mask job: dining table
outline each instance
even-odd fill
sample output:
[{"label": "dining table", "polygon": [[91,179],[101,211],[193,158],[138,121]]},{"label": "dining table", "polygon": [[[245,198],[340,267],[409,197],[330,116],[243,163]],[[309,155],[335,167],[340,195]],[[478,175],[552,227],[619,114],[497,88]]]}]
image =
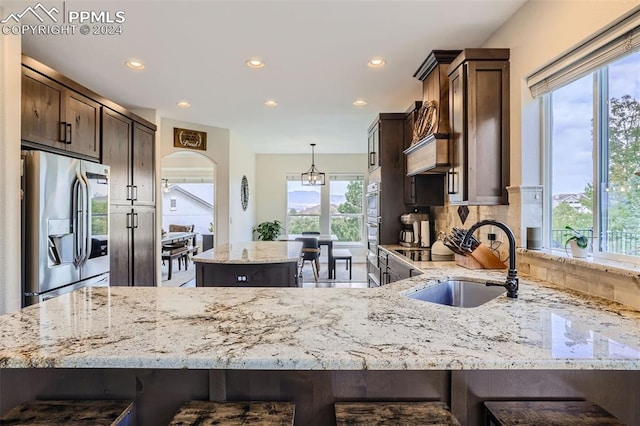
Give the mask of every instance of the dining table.
[{"label": "dining table", "polygon": [[300,237],[312,237],[318,239],[319,246],[327,246],[328,262],[328,279],[332,279],[335,278],[335,259],[333,255],[333,242],[338,241],[338,237],[334,234],[288,234],[285,236],[278,239],[282,240],[286,240],[290,241],[295,240]]},{"label": "dining table", "polygon": [[196,232],[167,232],[162,235],[161,242],[163,246],[179,242],[192,240],[196,236]]}]

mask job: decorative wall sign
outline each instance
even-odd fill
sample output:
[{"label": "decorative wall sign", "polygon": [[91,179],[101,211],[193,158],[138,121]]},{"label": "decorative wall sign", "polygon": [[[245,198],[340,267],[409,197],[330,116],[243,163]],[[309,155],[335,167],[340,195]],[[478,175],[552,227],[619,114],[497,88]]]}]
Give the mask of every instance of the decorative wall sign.
[{"label": "decorative wall sign", "polygon": [[207,142],[207,133],[200,131],[177,128],[174,128],[174,147],[189,149],[201,150],[205,151]]},{"label": "decorative wall sign", "polygon": [[246,211],[248,205],[249,195],[249,190],[247,177],[244,174],[241,181],[241,204],[244,212],[245,211]]}]

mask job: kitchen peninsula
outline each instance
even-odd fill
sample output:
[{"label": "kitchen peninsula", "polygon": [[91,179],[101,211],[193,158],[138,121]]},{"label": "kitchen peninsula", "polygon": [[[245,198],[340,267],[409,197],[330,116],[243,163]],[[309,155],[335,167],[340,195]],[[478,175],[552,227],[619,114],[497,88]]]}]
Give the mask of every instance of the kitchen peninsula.
[{"label": "kitchen peninsula", "polygon": [[302,247],[302,243],[295,241],[251,241],[223,245],[206,251],[192,258],[196,264],[196,286],[201,287],[220,287],[224,286],[239,287],[298,287],[298,269]]},{"label": "kitchen peninsula", "polygon": [[549,283],[522,279],[519,299],[499,297],[477,308],[455,308],[409,299],[405,295],[449,277],[501,280],[504,272],[471,271],[446,263],[416,262],[424,274],[375,289],[275,288],[85,288],[0,318],[0,414],[22,401],[37,398],[125,398],[133,400],[138,424],[166,424],[181,403],[190,399],[295,401],[297,425],[332,424],[334,400],[440,400],[448,403],[462,424],[479,425],[484,399],[556,398],[592,400],[629,424],[638,424],[640,417],[638,381],[640,376],[640,312],[598,299],[564,291]]}]

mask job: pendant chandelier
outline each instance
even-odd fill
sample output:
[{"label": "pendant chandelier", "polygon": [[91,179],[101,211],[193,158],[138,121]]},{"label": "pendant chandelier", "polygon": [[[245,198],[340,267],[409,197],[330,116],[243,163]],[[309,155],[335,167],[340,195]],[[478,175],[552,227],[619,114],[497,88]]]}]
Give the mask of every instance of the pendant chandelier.
[{"label": "pendant chandelier", "polygon": [[308,171],[301,174],[301,183],[303,186],[318,185],[325,185],[325,173],[320,172],[315,166],[314,161],[314,148],[316,144],[312,143],[311,145],[312,149],[312,163],[310,168]]}]

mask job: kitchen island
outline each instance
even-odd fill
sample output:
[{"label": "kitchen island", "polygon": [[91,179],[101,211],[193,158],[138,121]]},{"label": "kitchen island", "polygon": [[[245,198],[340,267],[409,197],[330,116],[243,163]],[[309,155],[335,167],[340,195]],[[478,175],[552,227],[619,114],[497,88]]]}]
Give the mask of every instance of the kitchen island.
[{"label": "kitchen island", "polygon": [[165,424],[181,403],[189,399],[236,400],[290,400],[296,403],[296,423],[307,425],[332,424],[334,400],[441,400],[448,403],[462,424],[479,424],[483,400],[517,398],[585,398],[597,403],[629,424],[640,424],[640,390],[640,313],[624,306],[562,290],[549,283],[522,279],[519,299],[499,297],[477,308],[454,308],[411,299],[404,295],[451,277],[503,280],[503,272],[471,271],[446,263],[432,269],[423,261],[424,274],[375,289],[280,288],[86,288],[0,317],[0,414],[22,401],[37,398],[125,398],[133,400],[138,424]]},{"label": "kitchen island", "polygon": [[196,265],[196,287],[299,287],[298,274],[302,243],[295,241],[252,241],[227,244],[206,251],[192,258]]}]

